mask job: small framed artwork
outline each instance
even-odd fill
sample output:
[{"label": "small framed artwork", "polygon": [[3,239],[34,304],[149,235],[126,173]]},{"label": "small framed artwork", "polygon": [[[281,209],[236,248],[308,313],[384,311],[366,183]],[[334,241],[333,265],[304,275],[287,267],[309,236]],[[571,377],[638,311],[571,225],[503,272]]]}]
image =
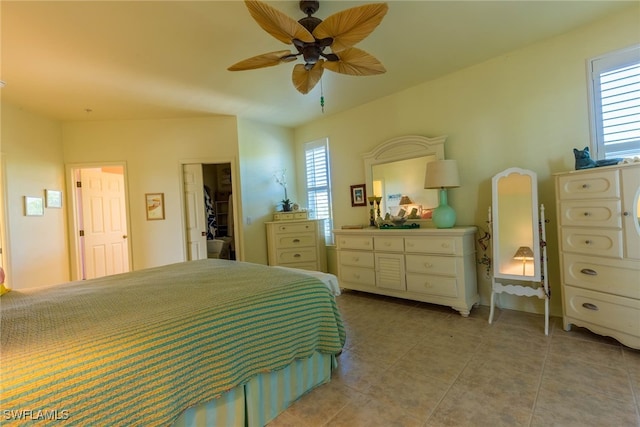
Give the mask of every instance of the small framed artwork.
[{"label": "small framed artwork", "polygon": [[24,196],[25,212],[25,216],[40,216],[44,215],[44,210],[43,201],[42,197]]},{"label": "small framed artwork", "polygon": [[146,220],[164,220],[165,218],[164,197],[164,193],[145,193],[146,211]]},{"label": "small framed artwork", "polygon": [[46,208],[62,208],[62,191],[56,190],[50,190],[46,189],[45,194]]},{"label": "small framed artwork", "polygon": [[365,184],[360,184],[356,185],[351,185],[351,201],[352,207],[362,206],[366,206],[366,188]]}]

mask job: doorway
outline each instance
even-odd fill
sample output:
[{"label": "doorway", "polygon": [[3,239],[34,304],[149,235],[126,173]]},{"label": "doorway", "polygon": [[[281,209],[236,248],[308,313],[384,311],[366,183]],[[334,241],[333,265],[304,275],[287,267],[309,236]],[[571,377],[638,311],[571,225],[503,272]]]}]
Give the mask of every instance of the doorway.
[{"label": "doorway", "polygon": [[237,244],[234,222],[233,172],[231,163],[203,163],[183,164],[183,176],[186,223],[187,249],[187,259],[192,260],[208,258],[218,258],[232,260],[236,260]]},{"label": "doorway", "polygon": [[72,195],[73,214],[70,218],[71,224],[70,228],[72,247],[72,279],[77,281],[127,272],[130,270],[130,254],[128,213],[125,164],[118,164],[73,166],[69,168],[73,189],[68,193]]}]

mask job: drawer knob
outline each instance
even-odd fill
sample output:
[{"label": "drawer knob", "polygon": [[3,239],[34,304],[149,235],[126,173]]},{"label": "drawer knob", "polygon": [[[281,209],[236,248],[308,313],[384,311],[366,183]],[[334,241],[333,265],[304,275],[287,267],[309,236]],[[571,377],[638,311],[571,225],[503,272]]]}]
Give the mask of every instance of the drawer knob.
[{"label": "drawer knob", "polygon": [[449,248],[449,244],[447,243],[442,243],[441,247],[445,248]]},{"label": "drawer knob", "polygon": [[594,311],[598,311],[599,310],[597,305],[590,303],[583,303],[582,306],[586,309]]},{"label": "drawer knob", "polygon": [[584,183],[581,187],[584,189],[588,189],[590,187],[589,184]]},{"label": "drawer knob", "polygon": [[353,257],[353,261],[358,262],[359,261],[359,257]]},{"label": "drawer knob", "polygon": [[595,270],[587,268],[583,268],[585,269],[581,269],[580,272],[586,275],[595,276],[597,276],[598,273]]},{"label": "drawer knob", "polygon": [[432,288],[432,286],[430,282],[425,282],[424,285],[425,288]]},{"label": "drawer knob", "polygon": [[624,213],[623,211],[623,216],[627,217],[628,216],[631,214],[627,211],[625,211]]},{"label": "drawer knob", "polygon": [[583,215],[586,217],[591,216],[591,213],[587,211],[586,213],[585,211]]},{"label": "drawer knob", "polygon": [[293,243],[299,243],[300,241],[300,240],[296,238],[296,239],[293,240]]},{"label": "drawer knob", "polygon": [[588,245],[590,245],[594,242],[591,240],[585,240],[585,244]]},{"label": "drawer knob", "polygon": [[297,253],[293,255],[296,259],[297,258],[302,257],[300,256],[302,255]]},{"label": "drawer knob", "polygon": [[433,264],[426,262],[425,261],[424,266],[427,268],[432,268],[433,266]]}]

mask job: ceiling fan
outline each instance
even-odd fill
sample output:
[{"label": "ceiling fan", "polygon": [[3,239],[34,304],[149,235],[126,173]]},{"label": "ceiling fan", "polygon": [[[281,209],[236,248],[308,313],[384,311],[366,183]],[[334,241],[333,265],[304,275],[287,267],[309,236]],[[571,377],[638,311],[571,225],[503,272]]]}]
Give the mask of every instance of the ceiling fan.
[{"label": "ceiling fan", "polygon": [[[283,50],[271,52],[249,58],[230,66],[228,70],[237,71],[261,68],[294,61],[301,55],[305,64],[296,64],[293,70],[292,79],[295,88],[303,94],[307,94],[320,80],[324,69],[348,75],[361,76],[380,74],[387,71],[381,62],[366,52],[353,46],[368,36],[380,24],[389,7],[384,3],[369,4],[350,8],[334,14],[323,20],[312,16],[319,8],[319,1],[300,1],[300,8],[307,16],[297,21],[265,3],[257,0],[244,0],[251,15],[263,29],[281,42],[295,46],[297,52]],[[331,52],[324,52],[328,47]]]}]

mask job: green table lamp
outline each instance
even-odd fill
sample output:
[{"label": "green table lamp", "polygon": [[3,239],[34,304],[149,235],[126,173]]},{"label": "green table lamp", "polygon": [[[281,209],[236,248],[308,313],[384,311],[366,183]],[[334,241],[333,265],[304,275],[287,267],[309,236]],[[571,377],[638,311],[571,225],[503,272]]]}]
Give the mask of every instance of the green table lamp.
[{"label": "green table lamp", "polygon": [[456,160],[436,160],[427,163],[424,188],[427,189],[439,189],[439,206],[433,211],[432,218],[434,223],[437,228],[451,228],[455,225],[456,219],[456,214],[453,208],[448,205],[447,198],[447,188],[454,188],[460,186],[457,164]]}]

